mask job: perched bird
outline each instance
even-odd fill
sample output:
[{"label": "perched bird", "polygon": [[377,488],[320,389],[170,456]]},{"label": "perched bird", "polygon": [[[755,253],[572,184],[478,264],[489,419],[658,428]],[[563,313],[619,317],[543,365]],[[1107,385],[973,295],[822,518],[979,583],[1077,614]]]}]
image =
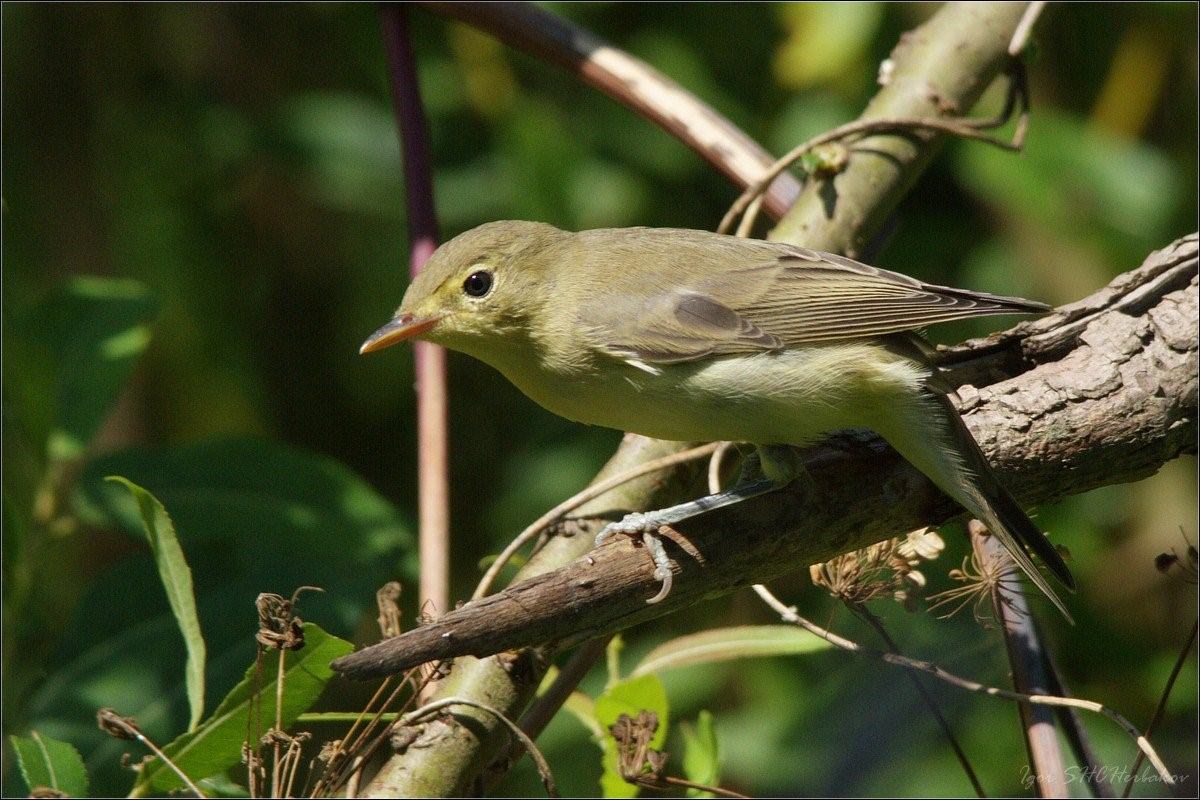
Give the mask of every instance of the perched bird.
[{"label": "perched bird", "polygon": [[[758,446],[758,472],[727,491],[668,509],[629,516],[602,531],[598,543],[614,533],[654,534],[660,527],[786,484],[796,475],[787,445],[805,445],[826,432],[850,428],[870,428],[995,534],[1032,581],[1069,617],[1064,605],[1030,558],[1031,551],[1069,588],[1074,582],[1059,554],[1001,484],[947,397],[926,343],[913,330],[939,322],[985,315],[1044,312],[1048,306],[1031,301],[933,285],[838,256],[787,244],[689,230],[636,228],[566,232],[538,222],[503,221],[481,225],[442,245],[410,285],[395,316],[362,344],[363,354],[416,336],[471,355],[496,368],[539,405],[569,419],[670,440],[747,442]],[[661,545],[650,546],[662,578],[668,567]]]}]

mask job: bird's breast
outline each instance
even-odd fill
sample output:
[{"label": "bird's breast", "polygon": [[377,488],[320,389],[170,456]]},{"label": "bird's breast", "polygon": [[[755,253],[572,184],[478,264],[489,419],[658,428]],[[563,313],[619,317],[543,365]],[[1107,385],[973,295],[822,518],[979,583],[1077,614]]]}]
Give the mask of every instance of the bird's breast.
[{"label": "bird's breast", "polygon": [[872,427],[872,418],[888,404],[918,387],[925,374],[920,365],[897,359],[870,341],[713,358],[678,364],[638,365],[601,355],[560,365],[544,359],[496,366],[523,392],[551,412],[579,422],[633,432],[661,439],[803,444],[828,431],[852,427]]}]

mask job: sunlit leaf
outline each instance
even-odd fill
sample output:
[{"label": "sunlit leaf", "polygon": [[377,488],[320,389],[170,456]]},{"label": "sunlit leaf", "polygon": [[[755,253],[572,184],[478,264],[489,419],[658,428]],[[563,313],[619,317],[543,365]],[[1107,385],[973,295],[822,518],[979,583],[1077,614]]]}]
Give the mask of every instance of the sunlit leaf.
[{"label": "sunlit leaf", "polygon": [[[683,769],[686,776],[691,782],[712,786],[718,785],[720,779],[718,746],[712,713],[706,710],[700,710],[695,726],[685,721],[679,725],[684,743],[683,760]],[[688,797],[714,797],[712,793],[694,789],[688,789]]]},{"label": "sunlit leaf", "polygon": [[30,792],[41,787],[53,789],[73,797],[86,796],[88,785],[87,775],[82,758],[71,744],[47,737],[33,730],[28,737],[12,735],[9,740],[16,754],[18,766]]},{"label": "sunlit leaf", "polygon": [[649,744],[652,748],[661,750],[666,740],[668,730],[669,714],[668,698],[662,683],[655,675],[646,675],[620,682],[608,689],[596,699],[594,709],[596,720],[603,730],[603,774],[600,782],[604,797],[635,797],[639,788],[627,782],[619,775],[616,742],[608,730],[622,714],[635,718],[643,709],[657,714],[659,725]]},{"label": "sunlit leaf", "polygon": [[[237,764],[242,758],[242,745],[249,735],[255,740],[274,724],[276,681],[279,652],[273,650],[264,655],[261,666],[251,665],[246,671],[244,679],[228,694],[213,713],[196,730],[184,734],[163,748],[166,755],[186,774],[194,779],[215,775]],[[334,673],[328,665],[331,661],[354,650],[350,643],[326,633],[313,623],[306,623],[304,627],[305,647],[299,651],[285,652],[285,673],[281,723],[286,727],[315,702]],[[155,759],[144,765],[134,791],[142,794],[175,790],[182,787],[182,782],[162,761]]]},{"label": "sunlit leaf", "polygon": [[824,650],[831,646],[827,641],[795,627],[786,625],[765,625],[761,626],[740,626],[714,629],[673,639],[655,648],[645,656],[631,675],[641,676],[672,668],[743,658],[803,654]]},{"label": "sunlit leaf", "polygon": [[185,643],[187,654],[185,677],[190,712],[189,731],[197,726],[204,712],[206,649],[196,608],[192,576],[168,512],[157,499],[143,488],[120,476],[110,476],[107,480],[119,483],[127,488],[137,503],[142,525],[170,605]]}]

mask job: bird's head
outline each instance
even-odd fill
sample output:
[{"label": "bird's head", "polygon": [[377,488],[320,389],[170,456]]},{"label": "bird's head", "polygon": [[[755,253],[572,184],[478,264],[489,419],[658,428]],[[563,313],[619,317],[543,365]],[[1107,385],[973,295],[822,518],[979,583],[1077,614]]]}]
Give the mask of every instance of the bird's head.
[{"label": "bird's head", "polygon": [[551,293],[556,246],[569,235],[547,224],[518,221],[490,222],[462,234],[439,247],[408,288],[394,317],[362,343],[359,353],[368,353],[408,339],[420,338],[491,361],[489,354],[522,342],[532,319]]}]

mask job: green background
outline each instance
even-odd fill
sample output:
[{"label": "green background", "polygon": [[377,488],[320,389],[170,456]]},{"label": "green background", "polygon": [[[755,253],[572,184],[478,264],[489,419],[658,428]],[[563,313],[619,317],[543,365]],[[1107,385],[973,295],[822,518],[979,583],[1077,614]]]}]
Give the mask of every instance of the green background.
[{"label": "green background", "polygon": [[[131,778],[117,763],[123,748],[94,729],[94,708],[111,704],[166,741],[186,726],[182,649],[144,542],[128,533],[130,509],[100,479],[120,472],[154,492],[173,515],[192,568],[209,652],[210,710],[253,658],[254,595],[314,583],[327,591],[302,600],[300,615],[363,642],[374,635],[373,589],[392,576],[405,581],[412,618],[415,463],[411,356],[399,349],[361,359],[355,349],[398,305],[408,275],[403,185],[376,8],[371,5],[3,5],[4,734],[38,731],[73,742],[86,758],[94,793],[127,792]],[[1037,33],[1030,71],[1034,109],[1025,152],[1016,156],[976,143],[951,143],[899,208],[870,253],[871,262],[937,282],[1064,303],[1086,295],[1196,225],[1197,13],[1195,5],[1052,5]],[[572,229],[632,225],[713,228],[737,191],[678,142],[563,72],[418,8],[411,15],[431,133],[442,238],[495,218],[537,219]],[[725,785],[758,794],[962,793],[970,788],[914,693],[898,674],[869,661],[829,652],[672,671],[664,675],[675,721],[714,711]],[[550,6],[675,78],[775,153],[856,116],[874,92],[877,67],[901,34],[934,11],[932,5],[602,4]],[[1139,484],[1111,487],[1040,509],[1038,522],[1070,547],[1080,590],[1071,603],[1077,627],[1043,614],[1047,637],[1074,693],[1106,703],[1144,726],[1194,617],[1195,585],[1154,570],[1154,555],[1196,541],[1194,459],[1187,457]],[[484,365],[450,355],[454,597],[469,596],[480,561],[545,509],[582,487],[615,447],[620,433],[578,426],[542,411]],[[903,651],[999,685],[1008,680],[999,639],[963,614],[949,621],[879,605]],[[1019,792],[1024,752],[1014,706],[933,687],[991,792]],[[673,636],[712,625],[771,622],[770,613],[745,592],[633,630],[626,639],[630,658]],[[600,754],[581,725],[563,714],[542,738],[565,793],[595,793]],[[1154,742],[1196,790],[1196,679],[1189,665]],[[803,569],[775,588],[818,620],[867,643],[871,636],[808,584]],[[1129,765],[1134,749],[1110,722],[1087,719],[1105,764]],[[942,559],[924,570],[936,591],[966,552],[957,528]],[[538,792],[534,771],[523,761],[500,791]],[[365,690],[339,685],[325,707],[353,709]],[[986,325],[936,328],[942,342],[989,329]],[[22,790],[5,751],[4,793]],[[998,106],[996,86],[978,113]]]}]

